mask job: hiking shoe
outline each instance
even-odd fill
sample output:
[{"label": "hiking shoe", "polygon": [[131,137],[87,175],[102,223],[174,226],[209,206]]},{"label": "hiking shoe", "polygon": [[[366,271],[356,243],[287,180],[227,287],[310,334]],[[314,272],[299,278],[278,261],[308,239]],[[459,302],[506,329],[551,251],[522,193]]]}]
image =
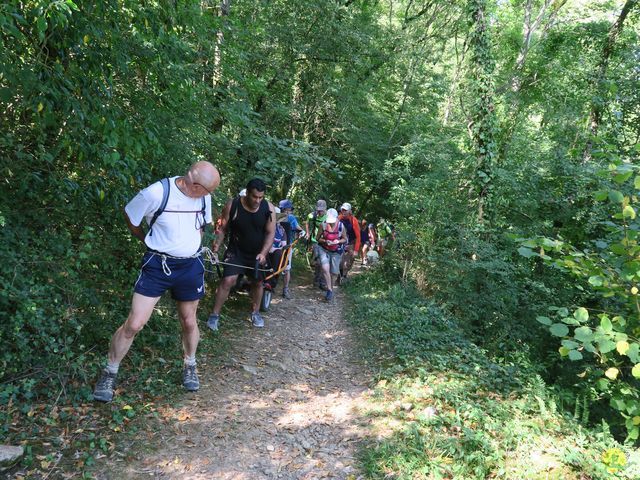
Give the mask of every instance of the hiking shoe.
[{"label": "hiking shoe", "polygon": [[254,327],[256,327],[260,328],[264,327],[264,321],[262,317],[259,312],[253,312],[251,315],[251,320]]},{"label": "hiking shoe", "polygon": [[287,299],[291,299],[291,296],[289,288],[284,288],[282,294],[283,298]]},{"label": "hiking shoe", "polygon": [[326,293],[325,297],[326,301],[331,302],[333,300],[334,296],[333,291],[329,290]]},{"label": "hiking shoe", "polygon": [[211,314],[208,319],[207,324],[207,325],[212,331],[216,331],[218,330],[220,315],[218,314]]},{"label": "hiking shoe", "polygon": [[185,365],[183,372],[183,385],[186,390],[192,392],[198,390],[200,386],[198,376],[196,370],[196,364],[192,365]]},{"label": "hiking shoe", "polygon": [[117,374],[111,373],[106,369],[104,369],[99,380],[96,385],[93,393],[93,397],[95,401],[106,402],[111,402],[114,396],[114,390]]},{"label": "hiking shoe", "polygon": [[327,287],[325,283],[320,283],[318,287],[319,287],[319,289],[323,291],[327,291]]}]

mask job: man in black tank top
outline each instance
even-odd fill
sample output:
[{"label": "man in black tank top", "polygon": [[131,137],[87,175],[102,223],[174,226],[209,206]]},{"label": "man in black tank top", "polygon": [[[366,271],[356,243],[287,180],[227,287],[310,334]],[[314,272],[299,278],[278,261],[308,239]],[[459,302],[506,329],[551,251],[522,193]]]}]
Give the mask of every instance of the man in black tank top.
[{"label": "man in black tank top", "polygon": [[253,272],[256,260],[263,266],[266,265],[267,255],[273,242],[275,231],[275,210],[272,204],[265,199],[266,185],[260,178],[254,178],[246,185],[246,195],[237,197],[228,201],[222,211],[219,232],[212,246],[213,253],[217,253],[228,232],[229,236],[229,243],[225,254],[224,261],[235,265],[225,265],[222,279],[216,291],[214,308],[208,320],[208,326],[213,330],[217,330],[221,309],[227,298],[232,287],[236,282],[239,274],[244,273],[251,281],[251,290],[252,308],[251,319],[254,326],[263,328],[264,322],[259,312],[263,291],[262,274],[255,278]]}]

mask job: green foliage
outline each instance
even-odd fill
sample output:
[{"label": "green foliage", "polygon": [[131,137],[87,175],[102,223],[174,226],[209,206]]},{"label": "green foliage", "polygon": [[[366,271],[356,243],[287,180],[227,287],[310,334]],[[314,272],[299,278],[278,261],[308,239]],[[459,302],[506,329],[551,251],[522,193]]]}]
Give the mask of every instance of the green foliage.
[{"label": "green foliage", "polygon": [[637,285],[640,280],[640,264],[637,259],[640,248],[638,241],[639,224],[636,218],[636,192],[640,186],[634,167],[628,164],[613,165],[599,174],[607,183],[594,193],[594,200],[610,204],[611,219],[603,222],[605,237],[593,241],[593,247],[579,249],[560,239],[537,238],[522,242],[520,253],[527,257],[539,257],[554,267],[570,273],[579,280],[576,288],[589,290],[600,298],[592,309],[599,313],[590,314],[588,308],[580,307],[571,312],[566,308],[551,308],[557,323],[544,316],[537,317],[538,322],[548,326],[552,335],[563,338],[560,355],[572,361],[584,363],[584,370],[580,376],[584,381],[594,385],[600,397],[608,400],[610,406],[620,414],[627,431],[627,439],[636,441],[640,435],[640,392],[637,381],[640,376],[640,311]]},{"label": "green foliage", "polygon": [[[398,289],[393,293],[413,307],[394,304],[402,318],[382,306],[378,313],[398,323],[379,327],[377,333],[395,338],[388,354],[411,370],[424,349],[438,352],[429,361],[449,365],[447,350],[456,348],[453,339],[433,339],[424,329],[440,313],[476,343],[492,363],[524,362],[558,388],[559,404],[585,423],[607,415],[608,398],[620,398],[629,417],[624,381],[635,392],[633,352],[636,341],[634,303],[637,207],[634,162],[640,128],[637,59],[638,18],[631,14],[615,44],[604,79],[600,78],[601,51],[616,11],[612,2],[437,2],[233,1],[226,13],[210,2],[163,2],[107,1],[88,4],[73,1],[9,0],[0,5],[0,182],[0,338],[0,399],[3,434],[36,403],[83,402],[110,335],[124,318],[141,246],[132,241],[122,221],[121,208],[139,189],[163,176],[179,174],[194,160],[209,159],[219,166],[224,180],[213,201],[219,207],[255,174],[268,179],[270,200],[292,197],[299,212],[309,211],[320,195],[334,205],[351,200],[359,217],[392,219],[399,237],[379,271],[398,281],[412,281],[439,306],[415,304]],[[138,340],[141,349],[129,357],[137,366],[179,351],[170,322],[161,322]],[[592,103],[602,115],[598,138],[587,139],[586,121]],[[622,159],[627,162],[606,174],[612,185],[599,185],[593,169]],[[492,462],[497,460],[484,432],[469,439]],[[584,306],[590,317],[559,314],[548,305]],[[592,163],[577,162],[587,140],[594,142]],[[517,245],[511,239],[539,236],[557,239]],[[619,461],[613,453],[606,458],[613,469]],[[556,265],[544,270],[541,254]],[[608,382],[608,390],[597,390],[598,379]],[[613,205],[615,218],[601,221]],[[481,473],[486,466],[479,458],[474,468]],[[585,379],[575,376],[592,367]]]},{"label": "green foliage", "polygon": [[363,348],[381,368],[375,392],[376,404],[369,413],[376,432],[386,432],[369,440],[360,453],[367,478],[415,478],[417,474],[427,478],[479,479],[488,477],[505,478],[547,478],[578,479],[585,475],[595,479],[634,478],[640,467],[639,458],[633,449],[622,447],[612,440],[608,429],[591,433],[563,414],[558,399],[535,372],[534,366],[522,360],[497,363],[473,343],[459,323],[431,300],[425,298],[410,284],[398,284],[398,279],[383,268],[353,280],[347,289],[353,306],[349,319],[357,330]]}]

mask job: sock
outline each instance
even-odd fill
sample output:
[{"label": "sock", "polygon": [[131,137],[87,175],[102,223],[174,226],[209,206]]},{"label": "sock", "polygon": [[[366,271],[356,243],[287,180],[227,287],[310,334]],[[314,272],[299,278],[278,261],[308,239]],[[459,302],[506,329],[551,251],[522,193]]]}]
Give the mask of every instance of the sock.
[{"label": "sock", "polygon": [[119,369],[119,362],[112,362],[108,361],[106,368],[107,371],[111,374],[117,374]]},{"label": "sock", "polygon": [[185,366],[192,366],[196,365],[196,360],[195,355],[191,356],[185,356],[184,361]]}]

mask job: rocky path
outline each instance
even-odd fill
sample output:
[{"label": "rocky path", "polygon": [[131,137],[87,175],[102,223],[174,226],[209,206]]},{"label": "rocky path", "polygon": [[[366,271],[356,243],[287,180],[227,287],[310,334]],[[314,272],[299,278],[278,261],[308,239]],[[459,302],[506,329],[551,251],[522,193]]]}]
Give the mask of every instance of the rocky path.
[{"label": "rocky path", "polygon": [[[200,359],[199,368],[202,389],[196,394],[185,394],[182,404],[163,411],[164,422],[149,446],[151,451],[132,463],[114,459],[110,462],[109,473],[99,474],[100,479],[143,478],[201,479],[358,479],[356,455],[357,445],[367,427],[361,413],[366,402],[368,377],[358,362],[353,339],[342,316],[343,300],[339,292],[331,305],[324,302],[319,290],[300,284],[293,289],[294,298],[286,301],[275,296],[270,310],[265,316],[266,328],[254,329],[248,322],[240,329],[222,329],[220,334],[226,337],[232,346],[222,359],[210,360]],[[240,322],[222,317],[222,322]],[[202,331],[204,341],[211,332]]]}]

